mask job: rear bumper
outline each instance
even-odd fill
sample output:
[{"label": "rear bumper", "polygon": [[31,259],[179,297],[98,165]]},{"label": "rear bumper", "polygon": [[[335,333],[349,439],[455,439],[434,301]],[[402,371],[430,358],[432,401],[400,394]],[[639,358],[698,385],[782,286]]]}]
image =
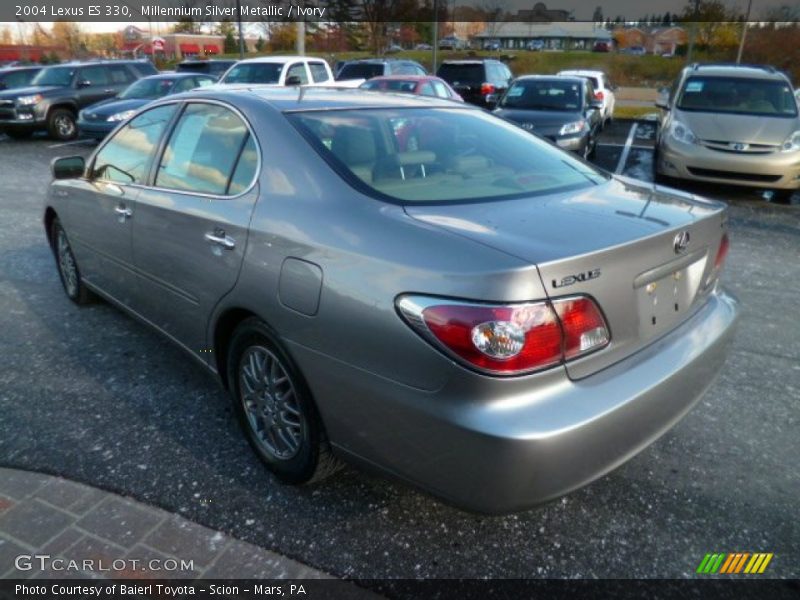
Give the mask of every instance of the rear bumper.
[{"label": "rear bumper", "polygon": [[658,172],[664,175],[684,179],[722,184],[774,189],[800,189],[800,152],[786,153],[752,154],[723,152],[696,145],[691,145],[665,140],[660,143],[657,165]]},{"label": "rear bumper", "polygon": [[392,382],[297,346],[290,348],[309,380],[333,446],[345,456],[407,480],[462,507],[479,512],[501,513],[524,509],[574,490],[609,472],[655,441],[692,408],[715,378],[724,361],[738,315],[736,299],[717,291],[687,322],[638,353],[594,375],[573,382],[561,368],[523,378],[503,379],[486,377],[464,371],[438,392],[425,392]]}]

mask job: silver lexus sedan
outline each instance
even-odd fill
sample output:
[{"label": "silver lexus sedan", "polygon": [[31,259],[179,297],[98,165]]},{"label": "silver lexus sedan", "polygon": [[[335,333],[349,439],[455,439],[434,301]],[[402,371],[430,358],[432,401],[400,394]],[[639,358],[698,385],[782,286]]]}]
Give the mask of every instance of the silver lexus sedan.
[{"label": "silver lexus sedan", "polygon": [[256,452],[279,479],[297,485],[334,472],[341,459],[400,478],[470,510],[496,513],[522,509],[569,492],[614,469],[665,433],[696,403],[722,366],[737,318],[737,302],[720,288],[719,277],[729,246],[725,205],[606,173],[477,108],[436,99],[351,90],[263,89],[199,90],[153,102],[114,131],[85,163],[81,157],[56,158],[43,220],[67,296],[80,305],[102,296],[163,333],[220,378],[231,394],[241,425]]}]

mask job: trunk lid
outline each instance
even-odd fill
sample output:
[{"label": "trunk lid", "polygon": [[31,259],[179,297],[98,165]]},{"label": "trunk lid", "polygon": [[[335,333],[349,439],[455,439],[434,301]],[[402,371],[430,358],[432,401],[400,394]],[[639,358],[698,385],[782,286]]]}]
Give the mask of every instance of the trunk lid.
[{"label": "trunk lid", "polygon": [[[602,350],[566,364],[571,378],[585,377],[630,355],[683,322],[702,304],[714,284],[707,285],[726,224],[724,205],[687,194],[616,176],[609,183],[576,192],[526,199],[455,205],[406,206],[406,211],[411,217],[445,229],[537,265],[545,290],[550,298],[584,294],[593,297],[606,317],[612,342]],[[675,246],[689,234],[684,248]]]}]

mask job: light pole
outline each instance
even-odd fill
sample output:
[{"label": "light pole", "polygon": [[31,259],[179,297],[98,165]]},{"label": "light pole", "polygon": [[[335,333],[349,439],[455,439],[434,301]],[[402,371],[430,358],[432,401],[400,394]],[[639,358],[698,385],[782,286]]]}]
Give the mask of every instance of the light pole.
[{"label": "light pole", "polygon": [[240,0],[236,0],[237,10],[238,36],[239,34],[239,51],[240,59],[244,59],[244,47],[243,30],[241,14],[241,4]]},{"label": "light pole", "polygon": [[745,19],[744,20],[739,47],[738,49],[736,63],[739,64],[741,63],[749,21],[751,10],[752,4],[752,0],[748,0],[748,6]]},{"label": "light pole", "polygon": [[437,70],[437,65],[438,33],[438,0],[433,0],[433,28],[432,61],[432,72],[435,74]]}]

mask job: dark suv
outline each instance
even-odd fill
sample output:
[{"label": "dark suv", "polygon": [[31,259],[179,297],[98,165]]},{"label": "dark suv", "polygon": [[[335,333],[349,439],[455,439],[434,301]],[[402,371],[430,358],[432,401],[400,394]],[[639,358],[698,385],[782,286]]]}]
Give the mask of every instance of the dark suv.
[{"label": "dark suv", "polygon": [[362,79],[368,79],[379,76],[398,75],[426,75],[428,74],[424,67],[415,61],[411,60],[399,59],[375,58],[377,59],[370,59],[354,60],[346,62],[337,73],[335,79],[339,81]]},{"label": "dark suv", "polygon": [[104,61],[66,64],[46,67],[38,73],[27,87],[0,92],[0,130],[14,138],[24,138],[39,130],[47,130],[52,138],[63,141],[73,139],[78,133],[76,122],[78,111],[84,107],[115,96],[141,77],[158,73],[150,62],[138,60],[125,61]]},{"label": "dark suv", "polygon": [[494,103],[507,89],[513,77],[512,73],[506,65],[499,60],[491,59],[474,59],[472,60],[449,60],[442,63],[437,72],[437,76],[445,80],[463,97],[465,101],[483,107],[493,107]]}]

